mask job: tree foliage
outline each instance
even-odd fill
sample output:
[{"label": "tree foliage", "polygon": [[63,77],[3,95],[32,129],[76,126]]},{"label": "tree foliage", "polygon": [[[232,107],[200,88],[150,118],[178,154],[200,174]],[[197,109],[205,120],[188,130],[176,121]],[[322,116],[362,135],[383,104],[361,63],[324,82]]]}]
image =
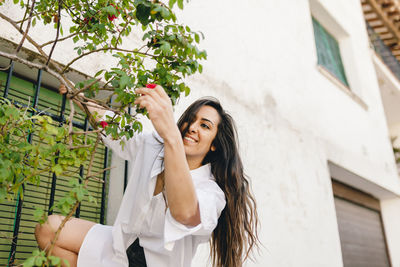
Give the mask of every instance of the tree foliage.
[{"label": "tree foliage", "polygon": [[[203,33],[194,31],[188,26],[179,23],[173,10],[177,7],[183,9],[183,0],[170,0],[166,3],[156,0],[14,0],[14,9],[20,9],[22,16],[18,18],[12,17],[0,7],[0,17],[21,33],[19,42],[11,54],[0,50],[0,55],[35,68],[42,69],[60,81],[60,93],[65,93],[70,101],[70,115],[66,124],[56,126],[51,118],[38,113],[34,109],[23,107],[6,99],[0,99],[0,201],[12,200],[18,193],[23,198],[23,185],[27,183],[39,184],[41,172],[52,172],[58,175],[65,174],[75,168],[76,172],[70,179],[70,191],[50,209],[55,209],[67,216],[56,233],[56,238],[66,222],[74,213],[80,202],[86,197],[93,201],[86,187],[89,179],[95,175],[90,170],[102,134],[108,134],[117,139],[123,137],[130,138],[143,127],[137,119],[138,114],[146,114],[146,110],[131,106],[138,96],[134,90],[151,83],[162,85],[174,106],[182,94],[187,95],[191,92],[184,80],[187,76],[203,71],[199,60],[206,59],[206,52],[197,48]],[[116,59],[117,65],[95,70],[96,74],[87,79],[75,81],[66,78],[76,63],[84,58],[98,55],[107,55]],[[30,258],[25,261],[24,266],[61,266],[61,260],[51,255],[55,240],[46,252],[35,250]],[[81,132],[76,132],[72,126],[75,113],[73,101],[85,111],[94,130]],[[68,62],[62,65],[53,59],[53,54],[62,53],[59,44],[69,40],[74,43],[73,53],[69,55]],[[34,38],[31,28],[52,25],[55,31],[48,35],[56,37],[41,43]],[[96,114],[91,114],[87,107],[91,105],[95,105],[114,112],[115,116],[108,116],[100,126],[96,121]],[[20,52],[25,42],[29,42],[36,50],[38,61],[32,62],[22,57]],[[132,34],[141,36],[142,42],[137,48],[126,42]],[[46,212],[38,208],[35,212],[36,219],[42,223],[46,220]],[[88,170],[85,177],[80,177],[78,169],[89,158]],[[33,133],[40,139],[34,145],[30,140]],[[97,136],[94,141],[86,136],[91,134]],[[128,112],[128,107],[136,112]]]}]

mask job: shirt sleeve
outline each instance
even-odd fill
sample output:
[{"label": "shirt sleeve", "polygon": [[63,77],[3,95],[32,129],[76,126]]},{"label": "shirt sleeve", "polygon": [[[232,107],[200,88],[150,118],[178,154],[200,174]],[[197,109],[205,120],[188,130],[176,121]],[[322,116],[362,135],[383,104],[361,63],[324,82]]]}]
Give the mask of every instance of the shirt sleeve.
[{"label": "shirt sleeve", "polygon": [[223,192],[213,180],[210,180],[203,182],[196,187],[196,192],[199,205],[201,223],[194,227],[181,224],[172,217],[172,216],[168,207],[166,213],[164,229],[164,245],[167,250],[172,250],[174,245],[175,241],[183,238],[188,235],[203,236],[208,239],[217,225],[219,217],[226,204],[225,197]]},{"label": "shirt sleeve", "polygon": [[[109,148],[119,157],[125,160],[131,161],[135,159],[136,152],[143,141],[144,137],[144,133],[137,134],[136,132],[135,135],[131,138],[127,140],[125,136],[120,139],[114,140],[113,140],[111,136],[107,135],[108,136],[102,136],[103,143]],[[106,116],[114,116],[114,113],[110,111],[106,111],[103,117],[102,116],[102,120],[106,120]],[[121,140],[125,143],[123,147],[121,144]]]}]

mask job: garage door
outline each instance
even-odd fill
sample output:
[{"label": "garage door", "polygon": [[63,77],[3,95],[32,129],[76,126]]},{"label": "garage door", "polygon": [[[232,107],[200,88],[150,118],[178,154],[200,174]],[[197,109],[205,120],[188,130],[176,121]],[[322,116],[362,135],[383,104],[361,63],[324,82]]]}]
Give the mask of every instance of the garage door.
[{"label": "garage door", "polygon": [[378,200],[364,193],[351,188],[337,182],[333,182],[333,186],[335,197],[335,204],[339,230],[344,267],[390,267],[390,261],[388,256],[385,237],[381,217],[379,204]]}]

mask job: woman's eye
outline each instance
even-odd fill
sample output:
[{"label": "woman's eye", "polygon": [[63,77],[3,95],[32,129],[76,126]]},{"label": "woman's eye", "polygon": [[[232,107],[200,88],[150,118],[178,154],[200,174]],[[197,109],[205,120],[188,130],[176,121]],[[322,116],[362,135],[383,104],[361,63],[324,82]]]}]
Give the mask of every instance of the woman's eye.
[{"label": "woman's eye", "polygon": [[204,128],[210,129],[210,127],[208,125],[203,123],[203,124],[200,125]]}]

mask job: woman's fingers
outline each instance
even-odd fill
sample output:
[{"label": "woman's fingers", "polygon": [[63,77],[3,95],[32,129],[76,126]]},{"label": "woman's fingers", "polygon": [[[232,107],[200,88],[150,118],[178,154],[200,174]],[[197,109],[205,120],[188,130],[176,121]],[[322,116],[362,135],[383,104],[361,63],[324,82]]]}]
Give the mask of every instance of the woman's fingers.
[{"label": "woman's fingers", "polygon": [[134,104],[138,105],[140,109],[141,108],[146,108],[150,115],[156,106],[161,106],[155,100],[152,96],[148,95],[142,95],[135,100]]},{"label": "woman's fingers", "polygon": [[147,94],[152,96],[155,98],[159,97],[165,100],[169,99],[169,98],[163,87],[159,85],[151,84],[153,86],[149,87],[136,89],[136,93],[143,94]]},{"label": "woman's fingers", "polygon": [[168,99],[169,101],[169,98],[167,94],[163,88],[164,87],[162,87],[159,85],[158,85],[154,88],[154,92],[155,90],[160,96],[161,97],[165,99]]},{"label": "woman's fingers", "polygon": [[139,94],[144,95],[148,95],[156,99],[161,98],[161,97],[158,92],[154,89],[144,88],[140,88],[136,90],[136,93]]},{"label": "woman's fingers", "polygon": [[166,94],[164,90],[161,86],[157,85],[154,89],[148,88],[140,88],[135,91],[140,95],[133,103],[139,106],[139,108],[146,108],[151,118],[157,118],[164,117],[168,113],[172,113],[172,107],[171,102],[169,98]]},{"label": "woman's fingers", "polygon": [[[142,96],[138,97],[134,103],[137,104],[141,103],[145,98],[141,98],[144,96],[151,98],[153,103],[157,105],[156,108],[158,107],[164,110],[168,108],[169,106],[172,108],[171,102],[168,96],[162,87],[158,85],[153,89],[149,88],[140,88],[135,91],[136,93],[141,95]],[[143,106],[143,102],[141,105]]]}]

